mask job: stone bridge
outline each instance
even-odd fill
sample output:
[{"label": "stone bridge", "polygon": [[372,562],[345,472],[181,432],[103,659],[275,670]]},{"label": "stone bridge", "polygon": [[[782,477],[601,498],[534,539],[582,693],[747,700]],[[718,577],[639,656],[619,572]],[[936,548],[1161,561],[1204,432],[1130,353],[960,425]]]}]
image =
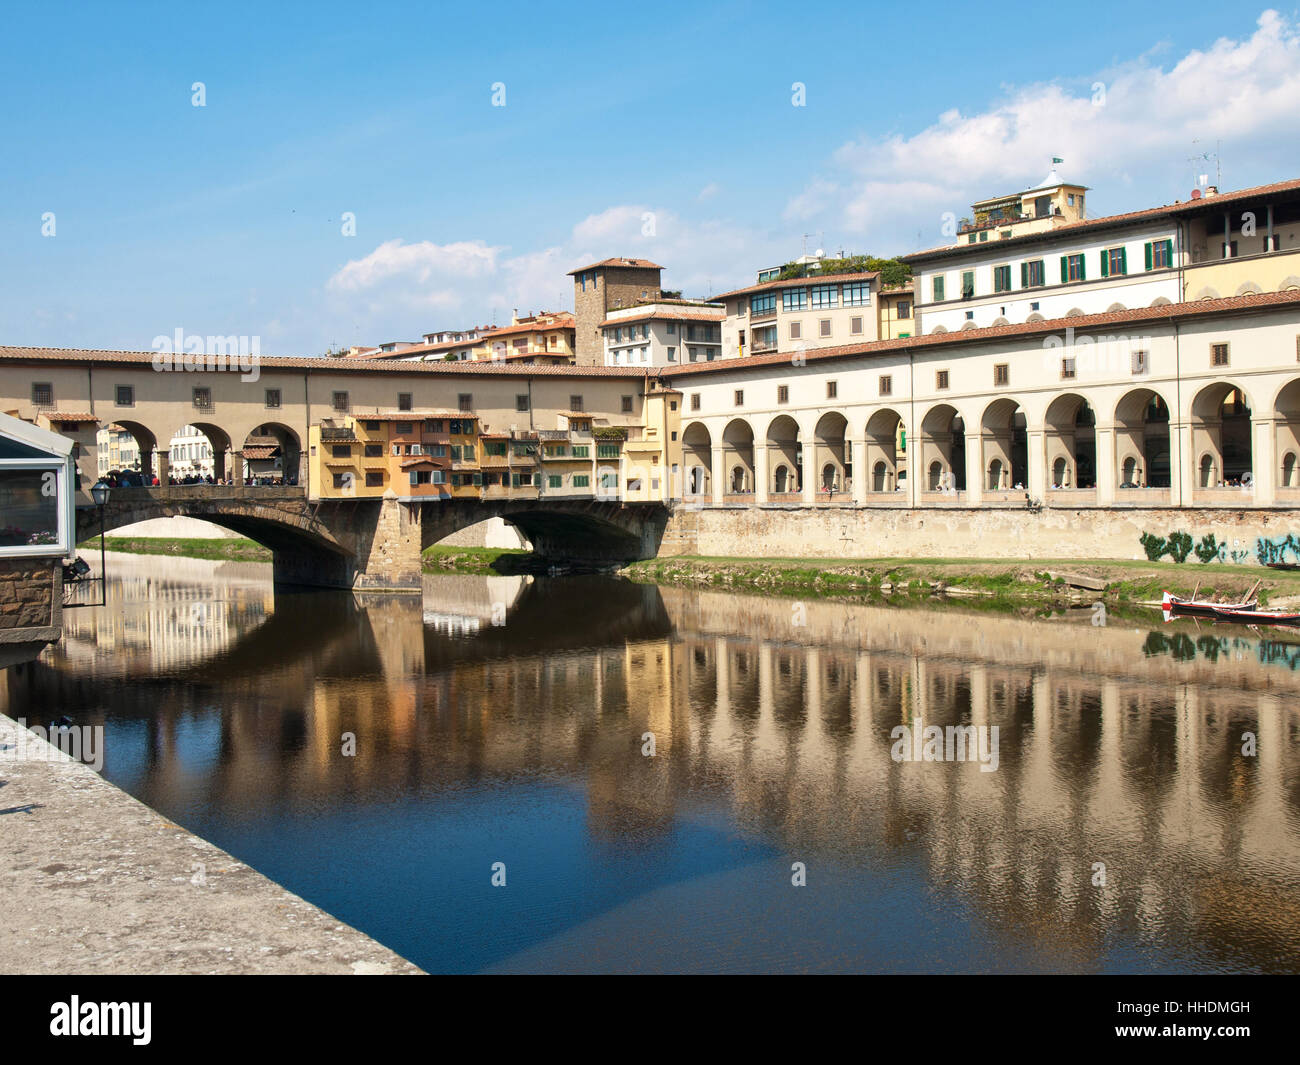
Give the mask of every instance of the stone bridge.
[{"label": "stone bridge", "polygon": [[[655,557],[671,511],[664,504],[575,499],[402,501],[395,499],[310,501],[304,488],[194,485],[153,488],[114,488],[102,515],[105,532],[153,518],[186,516],[209,521],[271,549],[276,583],[338,588],[413,591],[421,590],[421,551],[461,529],[496,516],[516,526],[542,556],[566,561],[615,563]],[[98,535],[101,515],[94,506],[77,510],[77,542]]]}]

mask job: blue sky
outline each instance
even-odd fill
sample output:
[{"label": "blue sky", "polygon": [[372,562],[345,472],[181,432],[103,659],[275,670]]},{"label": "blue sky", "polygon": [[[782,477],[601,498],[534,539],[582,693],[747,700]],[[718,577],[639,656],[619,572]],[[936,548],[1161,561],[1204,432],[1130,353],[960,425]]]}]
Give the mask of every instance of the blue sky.
[{"label": "blue sky", "polygon": [[[0,67],[0,343],[146,349],[156,335],[184,331],[259,336],[266,354],[320,353],[329,345],[417,338],[422,331],[509,319],[510,311],[573,306],[567,269],[612,254],[644,255],[666,265],[665,283],[699,296],[729,288],[808,247],[889,254],[940,244],[943,212],[965,214],[972,199],[1035,184],[1058,154],[1063,175],[1089,184],[1092,215],[1186,198],[1198,169],[1187,158],[1220,142],[1224,188],[1300,176],[1294,102],[1300,98],[1300,24],[1294,11],[1254,5],[1092,4],[1078,18],[1031,3],[977,9],[965,4],[662,4],[627,15],[614,5],[261,4],[25,5],[7,12]],[[193,82],[205,83],[206,107],[191,106]],[[356,236],[341,234],[343,211],[355,214]],[[792,106],[794,82],[806,85],[806,106]],[[505,83],[505,107],[491,106],[495,82]],[[41,235],[45,213],[54,212],[55,236]]]}]

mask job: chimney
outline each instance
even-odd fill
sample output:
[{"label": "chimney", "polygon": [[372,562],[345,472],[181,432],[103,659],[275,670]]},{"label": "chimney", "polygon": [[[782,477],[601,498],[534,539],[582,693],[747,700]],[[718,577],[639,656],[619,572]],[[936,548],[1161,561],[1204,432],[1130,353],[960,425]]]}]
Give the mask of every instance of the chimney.
[{"label": "chimney", "polygon": [[1218,195],[1218,188],[1214,185],[1208,185],[1205,191],[1206,197],[1212,197]]}]

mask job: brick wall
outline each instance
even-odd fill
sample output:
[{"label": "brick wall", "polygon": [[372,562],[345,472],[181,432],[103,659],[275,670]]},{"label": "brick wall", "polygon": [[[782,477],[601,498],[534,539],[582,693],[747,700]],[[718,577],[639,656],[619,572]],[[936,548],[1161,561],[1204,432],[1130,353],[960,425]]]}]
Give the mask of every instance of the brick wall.
[{"label": "brick wall", "polygon": [[661,295],[659,269],[603,267],[596,271],[596,284],[588,282],[584,291],[579,277],[575,277],[575,362],[580,365],[602,365],[604,356],[601,326],[608,311],[615,308],[634,306],[641,298],[656,299]]}]

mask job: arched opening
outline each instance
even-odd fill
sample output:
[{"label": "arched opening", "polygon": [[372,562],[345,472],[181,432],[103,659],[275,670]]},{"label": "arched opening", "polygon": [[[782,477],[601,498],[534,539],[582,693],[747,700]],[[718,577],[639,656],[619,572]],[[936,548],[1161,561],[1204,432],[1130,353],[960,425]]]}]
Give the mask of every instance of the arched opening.
[{"label": "arched opening", "polygon": [[800,492],[803,480],[802,461],[802,446],[798,424],[789,415],[781,415],[772,420],[768,428],[766,444],[768,452],[768,468],[773,471],[771,493],[775,495],[792,495]]},{"label": "arched opening", "polygon": [[921,424],[921,460],[930,471],[929,490],[944,493],[966,491],[966,449],[964,421],[955,408],[947,404],[940,404],[930,409],[923,418]]},{"label": "arched opening", "polygon": [[175,485],[188,485],[213,483],[226,477],[227,459],[231,446],[231,438],[225,430],[211,423],[199,422],[181,426],[170,438],[168,445],[168,483]]},{"label": "arched opening", "polygon": [[1056,398],[1048,407],[1045,418],[1045,439],[1051,474],[1051,488],[1060,490],[1071,489],[1096,490],[1096,416],[1088,402],[1079,394],[1067,393]]},{"label": "arched opening", "polygon": [[685,430],[682,435],[683,462],[685,474],[683,495],[687,497],[697,497],[711,494],[712,449],[711,437],[706,427],[701,422],[692,422]]},{"label": "arched opening", "polygon": [[985,410],[981,424],[981,440],[985,469],[988,473],[986,488],[990,491],[1007,491],[1024,492],[1028,481],[1027,418],[1018,403],[1010,398],[994,400]]},{"label": "arched opening", "polygon": [[850,444],[846,439],[847,421],[843,415],[833,411],[822,416],[815,425],[814,434],[819,494],[828,497],[848,492],[851,476]]},{"label": "arched opening", "polygon": [[722,435],[725,465],[728,471],[726,490],[729,495],[752,495],[755,487],[754,444],[753,432],[748,422],[742,419],[734,419],[725,428]]},{"label": "arched opening", "polygon": [[872,472],[871,476],[870,491],[874,493],[890,493],[899,491],[906,487],[907,470],[906,465],[906,438],[902,420],[899,414],[891,409],[883,409],[874,413],[867,422],[865,437],[866,460]]},{"label": "arched opening", "polygon": [[1294,500],[1300,493],[1300,470],[1296,467],[1300,454],[1300,378],[1290,382],[1281,389],[1274,404],[1275,424],[1275,455],[1282,455],[1279,474],[1278,487],[1286,497]]},{"label": "arched opening", "polygon": [[157,437],[151,430],[139,423],[130,421],[119,421],[110,424],[97,432],[98,460],[98,475],[114,487],[138,487],[150,484],[155,473],[165,476],[165,466],[156,466]]},{"label": "arched opening", "polygon": [[[1170,490],[1172,483],[1170,436],[1170,410],[1163,397],[1153,390],[1144,388],[1127,392],[1118,402],[1115,413],[1116,458],[1120,474],[1119,486],[1120,490],[1151,489]],[[1125,502],[1122,493],[1116,501]]]},{"label": "arched opening", "polygon": [[1202,490],[1249,487],[1253,481],[1253,460],[1251,410],[1243,390],[1228,382],[1218,382],[1201,390],[1193,400],[1191,412],[1192,450],[1198,457],[1197,488]]},{"label": "arched opening", "polygon": [[298,436],[292,429],[280,423],[265,423],[254,428],[244,440],[239,457],[239,468],[227,474],[242,483],[288,485],[299,485],[302,472],[302,451]]}]

